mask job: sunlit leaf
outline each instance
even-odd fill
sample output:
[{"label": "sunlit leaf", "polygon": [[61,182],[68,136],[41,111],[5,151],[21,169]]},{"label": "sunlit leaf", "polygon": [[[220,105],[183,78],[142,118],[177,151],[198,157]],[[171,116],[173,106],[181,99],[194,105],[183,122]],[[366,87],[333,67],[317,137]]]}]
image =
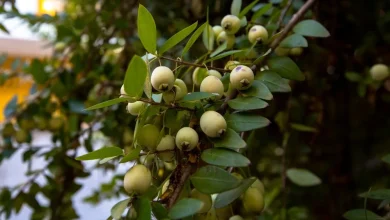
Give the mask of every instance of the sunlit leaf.
[{"label": "sunlit leaf", "polygon": [[86,154],[78,157],[77,156],[76,160],[91,160],[100,159],[122,155],[123,153],[122,149],[117,147],[104,147],[102,148],[97,150]]},{"label": "sunlit leaf", "polygon": [[179,43],[183,40],[190,34],[194,31],[197,26],[197,23],[199,22],[195,22],[195,23],[185,28],[174,35],[170,38],[163,44],[159,50],[159,54],[162,54]]},{"label": "sunlit leaf", "polygon": [[137,24],[139,39],[140,37],[141,42],[146,50],[150,53],[155,54],[156,52],[157,35],[156,26],[155,22],[152,15],[150,13],[144,6],[140,4],[138,10]]}]

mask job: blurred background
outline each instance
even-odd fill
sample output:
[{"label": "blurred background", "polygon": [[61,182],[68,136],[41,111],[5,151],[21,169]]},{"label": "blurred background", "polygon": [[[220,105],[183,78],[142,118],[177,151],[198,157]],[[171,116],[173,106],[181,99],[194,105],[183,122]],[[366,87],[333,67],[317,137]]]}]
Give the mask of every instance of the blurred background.
[{"label": "blurred background", "polygon": [[[144,51],[137,36],[136,23],[138,3],[145,5],[155,18],[158,31],[159,45],[179,30],[197,21],[206,22],[206,6],[209,5],[210,24],[218,25],[224,15],[229,14],[231,1],[181,0],[138,1],[102,0],[0,0],[0,119],[2,134],[0,138],[0,219],[42,219],[46,215],[53,219],[108,219],[111,207],[124,196],[121,181],[123,174],[130,166],[117,161],[81,162],[74,160],[76,156],[103,146],[118,146],[125,149],[131,144],[135,117],[126,114],[124,106],[115,106],[104,111],[90,112],[83,111],[86,107],[117,97],[129,61],[134,54],[143,55]],[[264,181],[267,191],[275,197],[265,213],[271,216],[277,216],[283,208],[280,173],[284,166],[307,168],[321,178],[322,184],[314,187],[304,188],[288,183],[287,188],[287,210],[290,219],[342,219],[342,214],[351,209],[364,207],[364,200],[357,195],[370,189],[390,188],[390,166],[380,159],[390,153],[390,78],[374,82],[369,74],[370,68],[376,63],[390,64],[390,0],[329,0],[316,2],[307,16],[318,20],[329,30],[331,37],[322,39],[311,39],[301,55],[293,58],[307,77],[305,82],[291,82],[292,92],[275,94],[274,99],[263,113],[273,122],[269,127],[256,131],[249,136],[248,156],[252,163],[251,173]],[[275,16],[282,11],[288,1],[279,0],[257,2],[257,10],[271,1],[273,8],[256,21],[267,26],[270,31],[275,27]],[[382,215],[389,212],[389,200],[383,204],[375,200],[368,200],[366,207]],[[307,125],[288,132],[288,150],[282,146],[287,131],[282,127],[287,114],[290,122]],[[200,41],[184,58],[193,61],[206,51]],[[286,24],[305,1],[294,0],[281,25]],[[167,54],[174,58],[182,51],[179,46]],[[252,2],[243,0],[243,7]]]}]

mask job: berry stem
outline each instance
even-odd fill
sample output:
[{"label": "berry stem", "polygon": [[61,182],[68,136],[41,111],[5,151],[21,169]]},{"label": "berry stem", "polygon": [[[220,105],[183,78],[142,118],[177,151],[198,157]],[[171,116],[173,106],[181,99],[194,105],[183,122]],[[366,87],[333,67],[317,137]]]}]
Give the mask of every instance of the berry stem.
[{"label": "berry stem", "polygon": [[188,62],[180,60],[175,59],[168,57],[164,57],[162,56],[158,58],[163,59],[171,61],[184,65],[198,67],[202,67],[202,68],[206,67],[208,69],[216,70],[222,72],[230,72],[230,71],[225,69],[209,66],[205,66],[204,64],[200,64]]}]

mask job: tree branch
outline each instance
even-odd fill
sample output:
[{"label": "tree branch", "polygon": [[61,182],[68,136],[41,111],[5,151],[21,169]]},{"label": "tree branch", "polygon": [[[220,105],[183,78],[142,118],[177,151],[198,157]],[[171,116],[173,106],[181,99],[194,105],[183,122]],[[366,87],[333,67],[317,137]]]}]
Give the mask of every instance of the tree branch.
[{"label": "tree branch", "polygon": [[[293,0],[289,0],[287,4],[281,13],[281,14],[277,23],[277,27],[280,27],[286,14],[287,14],[288,9],[291,7]],[[272,35],[275,34],[276,29],[277,30],[276,28]]]},{"label": "tree branch", "polygon": [[223,73],[226,72],[230,72],[230,70],[214,67],[210,66],[206,66],[202,64],[193,63],[184,61],[171,58],[167,57],[164,57],[162,56],[158,58],[171,61],[188,66],[201,67],[205,68],[219,71]]}]

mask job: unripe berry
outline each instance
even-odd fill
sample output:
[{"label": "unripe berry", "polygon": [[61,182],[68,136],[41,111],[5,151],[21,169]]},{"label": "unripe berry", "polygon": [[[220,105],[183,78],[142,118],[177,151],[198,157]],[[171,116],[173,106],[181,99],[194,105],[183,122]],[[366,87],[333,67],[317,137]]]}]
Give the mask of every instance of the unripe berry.
[{"label": "unripe berry", "polygon": [[208,70],[208,75],[210,76],[214,76],[218,78],[219,79],[223,78],[222,77],[221,73],[215,70]]},{"label": "unripe berry", "polygon": [[201,129],[207,136],[212,137],[219,137],[223,135],[226,131],[227,125],[226,121],[222,115],[215,111],[207,111],[202,114],[200,121],[200,125]]},{"label": "unripe berry", "polygon": [[387,66],[383,64],[375,64],[375,65],[371,67],[370,72],[372,78],[377,81],[381,81],[388,77],[389,75],[389,70]]},{"label": "unripe berry", "polygon": [[[174,154],[175,142],[174,137],[170,135],[165,135],[165,136],[161,138],[160,142],[157,146],[156,151],[158,151],[159,153],[156,155],[163,161],[172,161],[174,158]],[[165,152],[159,152],[160,151],[167,151]]]},{"label": "unripe berry", "polygon": [[202,82],[200,86],[200,91],[203,92],[214,93],[218,93],[218,96],[213,96],[214,100],[216,100],[220,99],[223,95],[224,91],[224,87],[222,81],[218,78],[215,76],[207,76]]},{"label": "unripe berry", "polygon": [[133,167],[125,174],[124,179],[124,188],[129,194],[134,193],[138,194],[142,194],[146,192],[150,186],[152,181],[152,176],[150,171],[146,166],[142,165],[138,164],[140,165],[136,165]]},{"label": "unripe berry", "polygon": [[289,48],[277,47],[274,52],[275,52],[276,55],[281,56],[287,56],[289,54],[290,50]]},{"label": "unripe berry", "polygon": [[199,200],[203,202],[202,208],[197,212],[199,213],[203,213],[207,212],[211,209],[212,205],[212,200],[210,195],[209,194],[205,194],[200,192],[195,189],[194,188],[191,192],[190,197]]},{"label": "unripe berry", "polygon": [[178,94],[182,95],[182,92],[179,86],[175,85],[174,86],[170,91],[168,91],[163,93],[162,97],[165,103],[166,102],[167,104],[172,103],[176,100],[178,100],[177,95],[178,97],[177,93]]},{"label": "unripe berry", "polygon": [[263,195],[265,191],[265,189],[263,183],[258,179],[256,177],[256,180],[250,187],[258,189]]},{"label": "unripe berry", "polygon": [[155,89],[158,91],[162,92],[171,90],[174,84],[175,78],[174,74],[173,74],[172,70],[167,67],[163,66],[159,66],[153,70],[151,77],[151,83],[154,89]]},{"label": "unripe berry", "polygon": [[197,86],[199,86],[203,80],[207,75],[207,70],[205,68],[197,67],[194,70],[193,75],[192,73],[192,77],[193,83]]},{"label": "unripe berry", "polygon": [[198,143],[199,139],[199,137],[196,131],[193,129],[189,127],[183,127],[177,132],[176,137],[176,146],[181,150],[185,151],[189,151],[196,147]]},{"label": "unripe berry", "polygon": [[23,129],[21,130],[17,130],[15,134],[15,139],[18,143],[22,143],[27,142],[29,137],[28,133],[24,130]]},{"label": "unripe berry", "polygon": [[262,194],[259,190],[255,188],[249,187],[244,194],[243,199],[243,207],[246,212],[251,213],[257,214],[261,213],[264,208],[264,198]]},{"label": "unripe berry", "polygon": [[212,27],[214,34],[215,38],[217,38],[219,34],[223,31],[223,28],[221,26],[217,25],[216,25]]},{"label": "unripe berry", "polygon": [[244,220],[241,216],[237,215],[230,217],[229,220]]},{"label": "unripe berry", "polygon": [[140,156],[139,160],[141,164],[145,165],[146,167],[150,167],[154,164],[155,158],[155,154],[146,154],[148,155],[144,155]]},{"label": "unripe berry", "polygon": [[145,124],[140,130],[137,139],[138,144],[139,144],[144,147],[146,147],[150,150],[155,150],[157,146],[160,132],[158,128],[154,125],[150,124]]},{"label": "unripe berry", "polygon": [[130,113],[132,115],[137,116],[139,115],[144,106],[144,102],[140,101],[135,101],[137,102],[129,103],[128,102],[127,108],[126,108],[129,114]]},{"label": "unripe berry", "polygon": [[248,67],[246,66],[240,65],[235,68],[232,71],[230,75],[230,82],[233,88],[240,90],[244,90],[250,87],[254,80],[254,74],[252,70]]},{"label": "unripe berry", "polygon": [[64,119],[61,117],[54,117],[50,119],[49,124],[49,128],[54,131],[60,129],[64,124]]},{"label": "unripe berry", "polygon": [[11,123],[7,123],[2,130],[2,135],[5,137],[10,137],[14,135],[15,134],[15,130],[13,125]]},{"label": "unripe berry", "polygon": [[233,61],[231,60],[227,62],[224,68],[224,69],[228,70],[232,70],[239,65],[240,65],[239,61]]},{"label": "unripe berry", "polygon": [[221,25],[224,30],[227,34],[235,34],[240,28],[240,20],[237,16],[233,15],[226,15],[223,19],[222,18]]},{"label": "unripe berry", "polygon": [[229,35],[224,31],[220,33],[217,38],[217,44],[220,45],[224,43],[226,41],[227,43],[226,49],[227,47],[227,49],[231,49],[233,46],[235,42],[235,36],[233,35]]},{"label": "unripe berry", "polygon": [[249,30],[248,37],[249,42],[253,44],[253,43],[257,41],[261,42],[265,42],[268,38],[268,32],[265,27],[264,27],[260,25],[255,25]]},{"label": "unripe berry", "polygon": [[176,95],[176,100],[180,100],[181,99],[186,95],[187,95],[188,92],[187,87],[184,81],[180,79],[176,79],[174,85],[178,86],[180,88],[180,92],[177,92]]},{"label": "unripe berry", "polygon": [[301,47],[298,47],[290,49],[289,54],[292,56],[300,56],[303,52],[303,48]]}]

